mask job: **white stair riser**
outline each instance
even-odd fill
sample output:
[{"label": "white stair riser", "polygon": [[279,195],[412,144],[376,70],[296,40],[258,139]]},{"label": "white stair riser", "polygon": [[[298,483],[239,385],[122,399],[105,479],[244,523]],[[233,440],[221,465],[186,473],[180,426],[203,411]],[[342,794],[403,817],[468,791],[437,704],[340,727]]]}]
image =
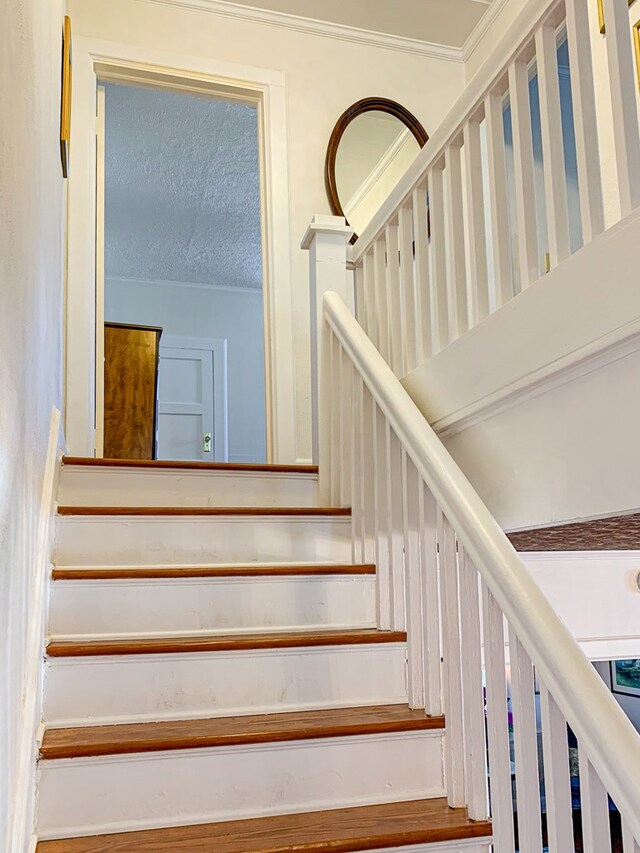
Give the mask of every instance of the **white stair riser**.
[{"label": "white stair riser", "polygon": [[180,565],[229,563],[314,561],[323,562],[348,562],[352,559],[350,518],[292,517],[225,517],[163,516],[140,517],[111,516],[100,517],[59,516],[57,523],[54,563],[67,566],[134,565]]},{"label": "white stair riser", "polygon": [[203,579],[73,581],[54,582],[50,605],[50,633],[55,636],[165,634],[208,632],[225,632],[316,627],[370,627],[375,625],[375,576],[292,577]]},{"label": "white stair riser", "polygon": [[245,818],[363,804],[443,796],[442,732],[419,732],[312,740],[296,742],[40,762],[38,831],[41,837],[61,836]]},{"label": "white stair riser", "polygon": [[73,506],[120,506],[124,500],[128,506],[312,506],[317,505],[317,477],[311,474],[199,471],[152,470],[123,468],[97,468],[70,465],[62,467],[58,495],[58,504]]},{"label": "white stair riser", "polygon": [[406,643],[371,645],[180,654],[49,659],[46,669],[44,719],[49,724],[90,724],[139,720],[184,719],[196,717],[284,712],[305,709],[400,703],[407,702],[405,666]]}]

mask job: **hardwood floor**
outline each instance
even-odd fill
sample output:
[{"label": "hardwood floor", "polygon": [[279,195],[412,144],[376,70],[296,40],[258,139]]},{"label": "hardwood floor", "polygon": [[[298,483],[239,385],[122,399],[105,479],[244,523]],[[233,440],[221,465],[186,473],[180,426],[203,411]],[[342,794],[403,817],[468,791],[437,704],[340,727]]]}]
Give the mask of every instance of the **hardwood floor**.
[{"label": "hardwood floor", "polygon": [[204,719],[46,729],[40,753],[42,759],[57,759],[237,745],[423,730],[444,729],[444,717],[426,717],[423,711],[413,711],[404,704],[355,708],[335,709]]},{"label": "hardwood floor", "polygon": [[44,842],[38,844],[36,853],[158,853],[163,850],[172,853],[348,853],[406,845],[424,844],[486,837],[491,835],[491,823],[469,821],[464,809],[450,809],[445,799],[433,799],[270,817],[202,825]]},{"label": "hardwood floor", "polygon": [[295,648],[305,647],[394,643],[406,642],[406,632],[384,631],[368,629],[359,629],[268,632],[254,634],[165,637],[161,638],[137,638],[86,640],[52,640],[47,647],[47,654],[51,657],[64,657],[202,652],[230,651],[254,649]]}]

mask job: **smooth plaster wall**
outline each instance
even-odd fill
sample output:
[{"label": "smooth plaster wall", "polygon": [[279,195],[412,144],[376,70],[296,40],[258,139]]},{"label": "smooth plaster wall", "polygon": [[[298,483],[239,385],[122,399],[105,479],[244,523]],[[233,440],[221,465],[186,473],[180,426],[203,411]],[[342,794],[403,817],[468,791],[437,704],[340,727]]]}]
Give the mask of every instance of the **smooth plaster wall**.
[{"label": "smooth plaster wall", "polygon": [[26,797],[27,791],[16,791],[16,775],[25,682],[25,655],[30,604],[36,564],[36,532],[51,412],[61,401],[61,358],[63,191],[59,151],[60,67],[63,1],[14,0],[3,5],[3,46],[0,55],[0,91],[2,119],[0,123],[0,815],[0,850],[4,851],[10,840],[10,822],[17,796]]},{"label": "smooth plaster wall", "polygon": [[296,385],[297,435],[296,458],[303,460],[311,457],[309,302],[308,256],[298,246],[314,213],[330,213],[324,187],[323,170],[326,147],[334,123],[348,105],[363,97],[375,95],[393,98],[408,107],[431,134],[463,89],[465,68],[459,63],[303,33],[247,21],[235,20],[203,12],[132,0],[71,0],[70,5],[76,34],[121,43],[133,43],[146,48],[207,57],[283,71],[286,75],[288,123],[291,249]]},{"label": "smooth plaster wall", "polygon": [[266,461],[264,375],[256,365],[264,365],[263,320],[262,291],[218,289],[211,286],[115,279],[107,279],[105,289],[105,319],[111,321],[162,326],[165,335],[220,338],[227,338],[229,462]]}]

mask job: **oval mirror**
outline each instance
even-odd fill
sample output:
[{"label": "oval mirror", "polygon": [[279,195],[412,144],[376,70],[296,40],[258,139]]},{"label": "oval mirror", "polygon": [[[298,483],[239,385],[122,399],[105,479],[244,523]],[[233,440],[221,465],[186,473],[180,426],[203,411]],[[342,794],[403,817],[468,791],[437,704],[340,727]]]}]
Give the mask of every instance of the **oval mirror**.
[{"label": "oval mirror", "polygon": [[336,124],[329,142],[325,164],[325,183],[333,215],[343,216],[355,232],[352,243],[356,240],[427,141],[428,135],[418,120],[402,105],[384,98],[366,98],[355,103],[345,111]]}]

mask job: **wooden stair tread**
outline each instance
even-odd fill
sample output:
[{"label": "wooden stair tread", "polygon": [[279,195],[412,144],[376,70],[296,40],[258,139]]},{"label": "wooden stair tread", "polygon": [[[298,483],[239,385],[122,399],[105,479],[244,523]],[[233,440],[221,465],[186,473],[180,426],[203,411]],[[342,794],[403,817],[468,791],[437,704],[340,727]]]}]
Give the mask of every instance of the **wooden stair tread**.
[{"label": "wooden stair tread", "polygon": [[507,534],[514,547],[520,552],[535,551],[579,551],[638,550],[640,546],[640,513],[628,514],[584,521],[566,523],[516,531]]},{"label": "wooden stair tread", "polygon": [[298,565],[254,565],[238,566],[152,567],[134,568],[128,567],[78,568],[54,568],[52,572],[52,580],[101,580],[213,578],[311,576],[326,576],[375,575],[376,569],[375,564],[300,564]]},{"label": "wooden stair tread", "polygon": [[58,506],[58,515],[69,516],[275,516],[340,517],[351,515],[351,509],[347,507],[280,507],[276,506],[262,507],[239,506],[231,507],[165,506]]},{"label": "wooden stair tread", "polygon": [[414,711],[404,705],[362,707],[201,719],[46,729],[40,753],[42,759],[56,759],[162,751],[176,749],[189,749],[277,742],[422,730],[444,729],[444,717],[426,717],[423,711]]},{"label": "wooden stair tread", "polygon": [[445,799],[439,798],[270,817],[193,826],[188,826],[38,843],[37,853],[156,853],[162,849],[177,853],[355,853],[359,851],[489,837],[492,830],[489,821],[469,821],[465,809],[450,809]]},{"label": "wooden stair tread", "polygon": [[154,469],[195,470],[216,471],[233,473],[237,472],[318,474],[318,467],[313,465],[296,465],[257,463],[214,463],[193,461],[165,460],[134,460],[65,456],[63,460],[63,465],[87,466],[101,468],[116,467]]},{"label": "wooden stair tread", "polygon": [[368,644],[397,643],[406,642],[406,633],[397,631],[380,631],[374,628],[360,629],[346,629],[264,632],[260,633],[148,638],[133,638],[70,640],[53,640],[48,644],[47,652],[50,657],[63,657],[150,654],[229,651],[242,650]]}]

